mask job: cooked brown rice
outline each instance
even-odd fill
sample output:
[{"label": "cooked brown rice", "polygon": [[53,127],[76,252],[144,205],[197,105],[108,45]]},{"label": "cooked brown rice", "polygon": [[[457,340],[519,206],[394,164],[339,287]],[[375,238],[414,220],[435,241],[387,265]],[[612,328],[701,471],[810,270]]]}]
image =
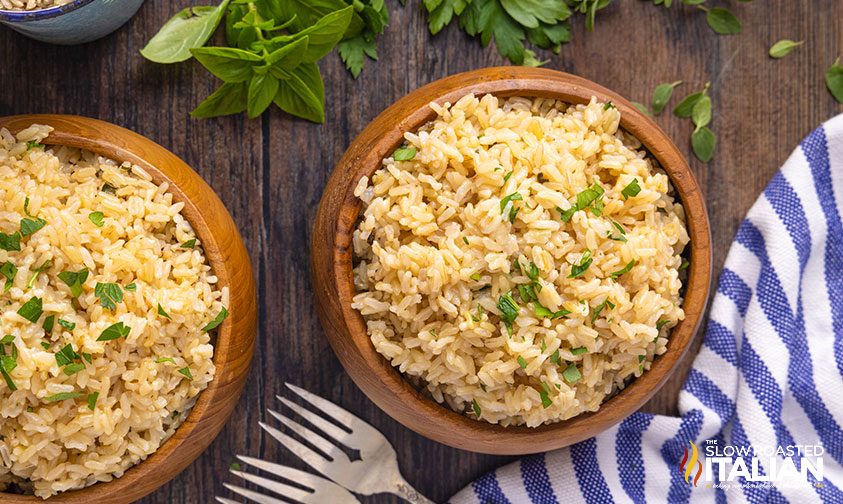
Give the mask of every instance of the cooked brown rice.
[{"label": "cooked brown rice", "polygon": [[44,9],[64,5],[71,2],[71,0],[0,0],[0,10],[15,10],[28,11]]},{"label": "cooked brown rice", "polygon": [[[157,186],[142,168],[105,159],[89,152],[62,147],[46,148],[39,143],[52,129],[35,125],[14,136],[0,128],[0,233],[0,265],[13,265],[14,277],[0,276],[0,335],[10,335],[0,346],[3,377],[0,381],[0,490],[30,492],[43,497],[113,479],[157,450],[182,422],[199,394],[214,377],[213,347],[205,327],[228,303],[228,288],[220,289],[189,223],[179,214],[185,204],[175,203],[166,183]],[[95,292],[97,284],[115,283],[124,298],[110,306]],[[40,219],[44,226],[20,239],[20,250],[2,241]],[[75,300],[65,273],[77,273],[86,267],[89,272]],[[119,322],[130,328],[124,337],[100,341],[106,330]],[[43,314],[23,308],[41,298]],[[119,295],[107,296],[113,303]]]},{"label": "cooked brown rice", "polygon": [[363,315],[374,347],[403,373],[427,389],[434,398],[467,415],[495,424],[536,426],[596,410],[606,398],[649,368],[654,356],[665,353],[669,329],[684,317],[680,298],[682,252],[688,241],[682,205],[674,201],[670,180],[634,137],[619,129],[620,111],[593,98],[588,105],[569,105],[554,100],[467,95],[453,105],[431,105],[438,116],[419,131],[405,134],[406,146],[387,159],[371,179],[363,177],[354,192],[365,204],[354,238],[356,295],[352,305]]}]

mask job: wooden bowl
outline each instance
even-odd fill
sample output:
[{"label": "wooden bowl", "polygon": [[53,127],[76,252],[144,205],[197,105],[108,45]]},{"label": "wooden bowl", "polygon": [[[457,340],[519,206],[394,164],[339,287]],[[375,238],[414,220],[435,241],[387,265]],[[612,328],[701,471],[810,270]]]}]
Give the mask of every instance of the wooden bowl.
[{"label": "wooden bowl", "polygon": [[[15,133],[35,123],[52,126],[54,130],[43,143],[86,149],[120,162],[127,161],[139,165],[151,175],[155,183],[168,182],[175,200],[186,203],[182,213],[190,223],[200,240],[213,271],[219,280],[219,286],[228,286],[230,291],[229,316],[217,331],[213,361],[216,367],[216,376],[201,393],[187,418],[170,439],[144,461],[127,470],[124,475],[109,482],[101,482],[83,489],[65,492],[50,498],[47,502],[83,504],[94,503],[129,504],[152,492],[174,477],[199,456],[217,435],[233,411],[245,383],[254,347],[257,314],[255,285],[248,255],[234,222],[213,190],[184,162],[161,146],[131,131],[99,120],[69,115],[24,115],[0,118],[0,125]],[[0,493],[0,502],[6,504],[43,503],[43,499],[33,496]]]},{"label": "wooden bowl", "polygon": [[[711,266],[710,230],[703,196],[684,157],[660,128],[623,97],[586,79],[550,70],[518,67],[501,67],[484,69],[451,76],[427,85],[402,98],[379,115],[353,142],[337,165],[323,194],[312,234],[312,272],[321,322],[332,347],[354,382],[382,409],[396,420],[425,437],[457,448],[479,452],[508,455],[541,452],[566,446],[593,436],[619,422],[638,409],[663,385],[687,350],[703,316],[710,286]],[[416,389],[376,351],[366,332],[364,318],[350,306],[355,292],[352,274],[352,236],[363,204],[352,194],[361,176],[371,176],[381,165],[381,161],[403,142],[403,133],[417,129],[435,117],[428,103],[454,103],[467,93],[507,96],[549,97],[571,103],[587,103],[593,95],[602,101],[612,101],[621,113],[621,126],[638,138],[667,172],[685,208],[690,239],[690,268],[683,307],[687,318],[672,330],[666,353],[655,359],[652,368],[602,405],[599,411],[580,415],[568,420],[535,428],[516,426],[505,427],[471,419],[437,403]]]}]

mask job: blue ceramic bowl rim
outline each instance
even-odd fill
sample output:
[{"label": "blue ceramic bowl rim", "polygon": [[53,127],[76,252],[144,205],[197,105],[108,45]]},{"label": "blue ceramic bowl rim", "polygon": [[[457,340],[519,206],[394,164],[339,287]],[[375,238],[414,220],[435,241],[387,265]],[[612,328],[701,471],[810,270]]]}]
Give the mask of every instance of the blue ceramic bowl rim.
[{"label": "blue ceramic bowl rim", "polygon": [[56,17],[68,13],[93,2],[95,0],[74,0],[69,3],[59,6],[30,11],[4,10],[0,9],[0,20],[10,22],[23,22],[34,21]]}]

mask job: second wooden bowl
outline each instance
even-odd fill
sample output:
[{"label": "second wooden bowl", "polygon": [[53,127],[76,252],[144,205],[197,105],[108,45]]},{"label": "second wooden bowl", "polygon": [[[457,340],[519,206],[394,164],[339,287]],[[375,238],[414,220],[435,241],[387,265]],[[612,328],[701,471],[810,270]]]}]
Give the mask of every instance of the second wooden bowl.
[{"label": "second wooden bowl", "polygon": [[[323,194],[312,235],[312,271],[319,314],[330,343],[348,373],[363,392],[390,416],[423,436],[457,448],[495,454],[527,454],[559,448],[593,436],[617,423],[641,407],[666,381],[687,350],[700,323],[707,303],[711,272],[710,230],[703,196],[686,161],[677,148],[654,122],[621,96],[586,79],[550,70],[518,67],[486,68],[452,76],[429,84],[407,95],[380,114],[354,141],[338,164]],[[653,361],[651,369],[603,404],[597,412],[580,415],[568,420],[535,428],[505,427],[471,419],[437,403],[416,389],[376,351],[367,334],[364,319],[351,305],[355,291],[352,274],[352,237],[363,204],[352,194],[360,178],[372,175],[381,165],[381,161],[402,143],[404,132],[414,131],[435,117],[428,103],[453,103],[468,93],[480,95],[547,97],[570,103],[586,103],[594,96],[602,102],[612,101],[620,111],[622,128],[637,137],[667,172],[685,208],[690,239],[690,266],[683,307],[687,318],[672,330],[666,352]]]},{"label": "second wooden bowl", "polygon": [[[181,212],[196,232],[220,287],[229,286],[229,316],[218,329],[214,343],[215,377],[201,393],[187,418],[171,437],[144,461],[127,470],[122,477],[51,497],[47,502],[66,504],[125,504],[132,503],[163,485],[199,456],[217,435],[233,411],[245,383],[254,348],[257,315],[256,290],[249,257],[233,220],[213,190],[184,161],[154,142],[126,129],[98,120],[75,116],[59,115],[26,115],[0,118],[0,128],[6,128],[14,133],[37,123],[51,126],[55,129],[43,143],[50,145],[62,145],[89,150],[119,162],[129,161],[140,166],[151,175],[156,185],[166,181],[175,200],[186,204]],[[4,504],[31,504],[44,502],[40,497],[0,493],[0,501]]]}]

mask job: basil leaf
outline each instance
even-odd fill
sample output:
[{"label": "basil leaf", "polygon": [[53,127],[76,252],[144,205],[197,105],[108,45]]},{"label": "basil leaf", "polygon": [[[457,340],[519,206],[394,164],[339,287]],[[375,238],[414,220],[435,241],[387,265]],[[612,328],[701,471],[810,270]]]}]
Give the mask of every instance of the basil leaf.
[{"label": "basil leaf", "polygon": [[280,82],[278,91],[273,101],[279,108],[292,115],[317,123],[324,123],[325,118],[324,113],[324,86],[318,66],[314,63],[302,63],[289,73],[289,78]]},{"label": "basil leaf", "polygon": [[225,12],[230,0],[224,0],[217,6],[199,6],[186,8],[178,13],[166,23],[162,27],[140,52],[146,59],[159,63],[173,63],[185,61],[191,58],[190,49],[202,46],[209,40],[219,24]]},{"label": "basil leaf", "polygon": [[740,33],[742,28],[741,23],[732,12],[724,8],[711,8],[706,13],[706,20],[709,26],[717,33],[723,35],[728,35]]},{"label": "basil leaf", "polygon": [[235,83],[247,81],[252,77],[254,64],[263,62],[261,57],[253,53],[236,48],[220,47],[198,47],[190,50],[199,63],[217,77],[225,82]]},{"label": "basil leaf", "polygon": [[680,85],[683,81],[676,81],[672,83],[663,83],[658,85],[653,92],[652,101],[652,108],[653,114],[657,115],[661,113],[670,99],[676,86]]},{"label": "basil leaf", "polygon": [[247,106],[248,85],[245,83],[225,83],[189,113],[194,118],[207,118],[235,114],[245,111]]},{"label": "basil leaf", "polygon": [[252,119],[256,118],[262,114],[269,106],[278,91],[279,85],[278,79],[272,75],[268,74],[263,75],[257,74],[250,79],[248,90],[247,109],[248,117]]},{"label": "basil leaf", "polygon": [[290,71],[297,67],[304,59],[309,42],[309,37],[304,36],[273,51],[265,57],[265,61],[269,71],[274,76],[279,79],[286,79],[290,77],[286,72],[278,72],[279,69]]},{"label": "basil leaf", "polygon": [[716,146],[716,138],[713,132],[707,127],[702,127],[695,130],[691,137],[693,150],[696,157],[700,160],[707,163],[712,159]]},{"label": "basil leaf", "polygon": [[710,123],[711,117],[711,99],[707,96],[702,96],[695,104],[693,108],[691,117],[694,124],[697,128],[706,126]]},{"label": "basil leaf", "polygon": [[769,56],[775,59],[780,59],[787,55],[799,46],[803,44],[803,41],[795,41],[784,39],[780,40],[771,46],[769,50]]},{"label": "basil leaf", "polygon": [[840,64],[840,57],[835,62],[826,72],[826,83],[829,90],[837,102],[843,103],[843,65]]},{"label": "basil leaf", "polygon": [[294,34],[292,38],[303,37],[309,38],[308,44],[301,54],[303,62],[316,62],[328,54],[343,38],[352,20],[354,12],[354,7],[350,5],[344,8],[330,12],[308,27]]}]

